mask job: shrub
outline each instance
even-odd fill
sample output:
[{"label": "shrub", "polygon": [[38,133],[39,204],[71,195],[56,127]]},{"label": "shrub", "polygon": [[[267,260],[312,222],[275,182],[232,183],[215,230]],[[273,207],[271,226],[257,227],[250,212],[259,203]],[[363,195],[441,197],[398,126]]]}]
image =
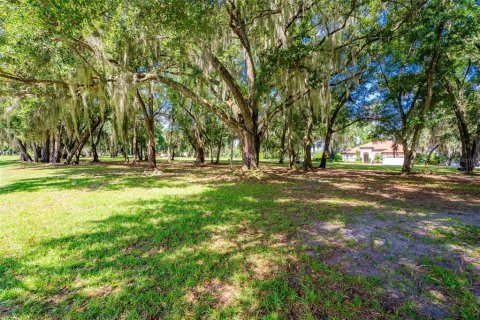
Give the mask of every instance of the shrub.
[{"label": "shrub", "polygon": [[343,160],[342,155],[339,153],[335,153],[330,159],[332,160],[330,161],[337,162],[342,162]]},{"label": "shrub", "polygon": [[323,151],[318,151],[320,152],[315,153],[313,157],[313,161],[320,161],[322,157],[323,153]]}]

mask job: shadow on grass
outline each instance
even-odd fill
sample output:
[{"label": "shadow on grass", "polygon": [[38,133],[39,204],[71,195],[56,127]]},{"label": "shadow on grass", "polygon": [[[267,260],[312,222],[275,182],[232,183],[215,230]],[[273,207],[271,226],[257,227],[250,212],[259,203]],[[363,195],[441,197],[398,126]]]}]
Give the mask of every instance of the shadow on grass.
[{"label": "shadow on grass", "polygon": [[[275,211],[273,201],[258,202],[248,196],[264,194],[263,187],[225,185],[193,196],[185,197],[167,197],[161,200],[139,201],[130,204],[131,214],[114,215],[104,220],[92,222],[90,231],[44,241],[16,260],[2,257],[0,290],[3,302],[0,308],[7,316],[52,317],[116,318],[121,316],[139,318],[157,317],[180,318],[188,316],[200,317],[215,314],[225,317],[241,313],[251,317],[257,317],[259,312],[272,315],[286,307],[285,301],[292,291],[284,281],[285,274],[281,272],[282,266],[288,261],[291,248],[281,245],[282,234],[288,227],[288,223],[270,226],[272,222],[268,215],[262,215],[266,211]],[[250,311],[244,304],[251,306],[258,305]]]},{"label": "shadow on grass", "polygon": [[[379,294],[383,279],[373,284],[368,276],[350,275],[348,271],[324,265],[325,253],[333,250],[347,258],[343,245],[318,246],[323,255],[303,259],[297,229],[299,225],[315,224],[319,221],[341,221],[345,229],[354,230],[359,224],[354,220],[366,213],[391,212],[392,208],[409,210],[419,204],[428,214],[412,224],[438,219],[444,225],[444,214],[438,212],[447,206],[455,207],[464,200],[468,209],[476,209],[478,205],[468,203],[468,197],[479,193],[471,189],[463,200],[458,192],[450,199],[437,190],[418,191],[418,187],[400,188],[388,183],[391,176],[353,173],[349,176],[323,174],[295,177],[272,174],[259,182],[245,181],[206,185],[206,191],[191,196],[172,196],[146,201],[135,201],[129,204],[130,214],[113,214],[109,218],[92,222],[76,233],[44,241],[15,259],[0,257],[0,312],[12,317],[93,318],[181,318],[190,317],[257,318],[261,317],[298,318],[314,317],[363,318],[394,316],[399,302],[389,308]],[[171,177],[140,177],[141,169],[132,173],[130,168],[81,166],[56,169],[55,176],[22,180],[0,188],[0,194],[24,191],[82,189],[97,190],[112,190],[136,187],[166,187],[191,185]],[[390,258],[418,263],[413,257],[398,255]],[[462,256],[445,246],[446,253],[461,261]],[[399,178],[403,184],[414,183],[418,177]],[[428,186],[433,180],[419,177],[420,186]],[[183,174],[198,170],[193,168],[179,168]],[[327,240],[329,234],[319,234]],[[446,238],[445,244],[454,243]],[[460,180],[453,185],[462,185]]]}]

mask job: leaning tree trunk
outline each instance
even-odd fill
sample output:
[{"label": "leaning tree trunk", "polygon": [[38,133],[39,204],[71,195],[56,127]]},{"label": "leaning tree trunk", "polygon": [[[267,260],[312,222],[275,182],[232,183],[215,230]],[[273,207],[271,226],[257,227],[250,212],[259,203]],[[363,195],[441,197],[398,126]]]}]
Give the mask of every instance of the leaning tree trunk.
[{"label": "leaning tree trunk", "polygon": [[67,156],[65,159],[64,164],[71,164],[74,156],[76,157],[76,162],[80,161],[79,160],[80,153],[84,146],[87,141],[89,140],[90,136],[90,132],[95,130],[100,124],[101,123],[101,119],[99,118],[92,124],[91,131],[88,128],[85,129],[80,139],[81,140],[76,140],[72,147],[69,151]]},{"label": "leaning tree trunk", "polygon": [[100,162],[98,152],[98,145],[100,141],[102,131],[104,123],[103,121],[98,130],[96,138],[92,135],[92,148],[93,158],[93,162]]},{"label": "leaning tree trunk", "polygon": [[19,138],[16,138],[16,141],[18,146],[20,150],[20,156],[22,161],[32,161],[32,159],[30,155],[28,153],[26,147],[23,143]]}]

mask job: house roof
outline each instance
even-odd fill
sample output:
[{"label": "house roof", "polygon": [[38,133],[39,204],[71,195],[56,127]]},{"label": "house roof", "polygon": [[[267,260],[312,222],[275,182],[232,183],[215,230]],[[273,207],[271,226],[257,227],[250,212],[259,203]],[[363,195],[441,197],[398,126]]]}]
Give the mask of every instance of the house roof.
[{"label": "house roof", "polygon": [[372,149],[373,152],[390,153],[399,152],[403,152],[403,148],[402,145],[390,140],[385,140],[387,141],[378,141],[370,142],[366,144],[353,148],[343,151],[342,154],[356,154],[357,150],[368,149]]}]

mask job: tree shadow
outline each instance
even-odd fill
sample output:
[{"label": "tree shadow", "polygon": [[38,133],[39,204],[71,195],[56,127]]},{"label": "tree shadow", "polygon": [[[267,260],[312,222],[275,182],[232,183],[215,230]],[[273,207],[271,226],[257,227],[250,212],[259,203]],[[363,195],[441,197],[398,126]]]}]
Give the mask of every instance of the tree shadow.
[{"label": "tree shadow", "polygon": [[[0,314],[23,317],[62,317],[69,316],[89,318],[148,317],[181,318],[187,316],[202,317],[216,310],[225,317],[238,313],[239,305],[259,299],[265,313],[276,312],[278,305],[267,303],[279,294],[287,296],[289,288],[276,287],[284,275],[281,271],[283,265],[288,261],[291,248],[282,244],[284,227],[272,226],[272,218],[263,214],[276,208],[272,201],[257,202],[252,196],[265,193],[264,187],[259,185],[239,186],[231,184],[216,187],[192,196],[170,196],[159,200],[135,201],[128,205],[131,210],[129,214],[115,214],[106,219],[91,222],[86,231],[44,241],[38,244],[32,251],[26,252],[17,259],[1,258],[1,289],[7,305],[0,305]],[[259,310],[244,310],[253,317]]]},{"label": "tree shadow", "polygon": [[[257,179],[200,182],[206,190],[193,195],[177,196],[173,195],[151,200],[139,200],[126,204],[129,213],[114,213],[108,218],[91,222],[77,231],[61,237],[45,240],[15,259],[0,257],[0,297],[7,302],[0,304],[0,314],[13,317],[154,318],[216,317],[233,318],[283,317],[302,318],[310,312],[316,317],[361,318],[395,313],[399,306],[416,298],[403,294],[393,301],[387,291],[382,299],[362,287],[357,278],[381,278],[377,286],[382,287],[395,280],[392,286],[416,285],[430,269],[416,269],[425,262],[411,250],[423,245],[441,247],[440,253],[460,262],[458,266],[468,268],[473,264],[451,247],[458,239],[447,236],[440,244],[435,236],[421,233],[425,223],[435,223],[442,228],[451,224],[450,218],[468,224],[475,223],[479,207],[474,197],[480,197],[476,179],[466,183],[463,178],[411,177],[363,172],[325,171],[303,174],[273,169]],[[17,181],[1,188],[0,193],[24,191],[81,189],[86,190],[112,190],[134,188],[189,186],[193,182],[177,179],[184,175],[194,175],[199,168],[183,166],[169,170],[161,177],[142,176],[142,168],[131,172],[129,167],[61,167],[54,176]],[[387,276],[379,272],[376,263],[390,258],[392,271],[405,273],[401,278]],[[303,243],[313,255],[306,262],[300,260]],[[416,312],[431,315],[439,310],[419,308]],[[388,246],[389,242],[413,247],[407,250]],[[421,287],[411,295],[423,295],[427,287]],[[363,297],[362,307],[356,301],[359,291]],[[447,268],[458,272],[456,265],[443,264]],[[365,265],[375,273],[360,272]],[[478,240],[472,239],[469,246],[478,246]],[[203,171],[199,176],[212,175],[212,171]],[[376,248],[374,240],[384,240]],[[350,240],[338,239],[351,234]],[[454,300],[447,296],[446,305]],[[408,228],[396,228],[404,223]],[[319,277],[317,268],[324,271]]]}]

